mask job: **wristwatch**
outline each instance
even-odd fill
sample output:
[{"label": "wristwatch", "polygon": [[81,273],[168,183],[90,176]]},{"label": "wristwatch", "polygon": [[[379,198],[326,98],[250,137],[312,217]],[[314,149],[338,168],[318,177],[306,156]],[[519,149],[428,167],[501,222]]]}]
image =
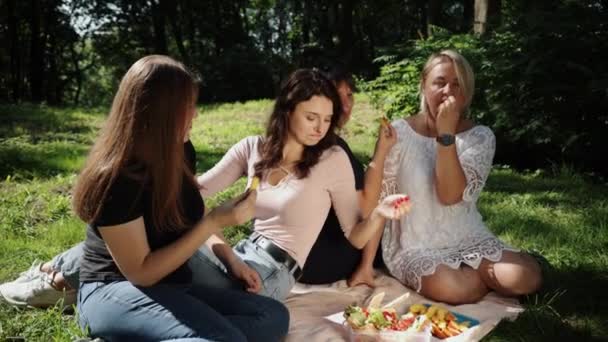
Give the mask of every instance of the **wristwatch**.
[{"label": "wristwatch", "polygon": [[436,140],[440,145],[445,146],[449,146],[455,143],[455,136],[451,134],[441,134],[436,137]]}]

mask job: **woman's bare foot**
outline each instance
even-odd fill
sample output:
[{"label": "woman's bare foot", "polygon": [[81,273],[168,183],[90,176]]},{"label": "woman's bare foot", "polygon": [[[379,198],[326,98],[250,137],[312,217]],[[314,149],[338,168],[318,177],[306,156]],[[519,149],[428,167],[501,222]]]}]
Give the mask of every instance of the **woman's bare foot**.
[{"label": "woman's bare foot", "polygon": [[352,274],[347,281],[348,287],[352,287],[363,284],[373,288],[375,287],[375,283],[374,279],[375,273],[373,267],[363,267],[359,266]]}]

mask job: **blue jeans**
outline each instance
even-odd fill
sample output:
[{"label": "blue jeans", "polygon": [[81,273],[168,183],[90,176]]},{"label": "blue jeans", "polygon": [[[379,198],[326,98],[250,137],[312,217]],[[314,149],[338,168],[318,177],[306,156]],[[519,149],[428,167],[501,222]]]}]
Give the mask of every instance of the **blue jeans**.
[{"label": "blue jeans", "polygon": [[[281,301],[285,299],[295,284],[295,280],[284,265],[276,262],[271,256],[248,239],[240,240],[234,248],[235,253],[240,257],[251,267],[258,272],[262,281],[262,289],[259,294]],[[193,277],[192,284],[210,287],[228,289],[243,289],[244,284],[232,277],[221,262],[206,245],[202,245],[194,254],[188,262]],[[81,242],[65,252],[54,257],[52,261],[53,269],[61,271],[68,284],[73,288],[79,288],[79,276],[80,260],[83,254],[83,243]]]},{"label": "blue jeans", "polygon": [[289,323],[289,312],[283,304],[272,299],[244,292],[191,285],[158,284],[150,287],[138,287],[127,281],[119,281],[107,284],[99,282],[82,284],[78,294],[79,323],[82,329],[89,329],[89,334],[93,337],[100,337],[108,341],[173,341],[177,340],[198,341],[278,341],[287,334]]},{"label": "blue jeans", "polygon": [[51,261],[51,265],[53,269],[62,273],[65,280],[70,287],[74,289],[79,289],[79,272],[81,259],[84,253],[84,242],[81,242],[60,254],[56,255]]},{"label": "blue jeans", "polygon": [[[285,265],[277,263],[267,252],[252,242],[248,239],[243,239],[237,243],[233,249],[235,253],[246,263],[258,273],[262,282],[262,288],[259,294],[265,296],[281,301],[285,299],[290,292],[295,283],[295,279]],[[243,289],[244,284],[232,277],[218,258],[205,245],[197,251],[189,261],[189,265],[192,270],[193,276],[193,283],[206,286],[210,286],[224,288],[238,288]]]}]

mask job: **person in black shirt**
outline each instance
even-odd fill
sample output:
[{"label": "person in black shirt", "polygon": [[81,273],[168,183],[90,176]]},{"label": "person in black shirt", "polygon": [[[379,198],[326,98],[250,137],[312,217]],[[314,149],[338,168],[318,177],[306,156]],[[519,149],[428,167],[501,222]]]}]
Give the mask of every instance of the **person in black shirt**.
[{"label": "person in black shirt", "polygon": [[[359,268],[362,256],[362,251],[352,246],[341,230],[333,207],[329,213],[322,229],[308,256],[300,282],[310,284],[321,284],[330,283],[347,278],[349,287],[363,284],[374,287],[373,274],[368,273],[368,268]],[[355,186],[359,194],[362,213],[366,216],[376,204],[380,193],[380,188],[365,184],[366,173],[380,173],[380,177],[383,171],[384,159],[396,141],[396,133],[391,125],[381,121],[381,126],[374,154],[366,172],[355,156],[346,142],[338,136],[337,144],[348,154],[355,177]],[[337,66],[327,73],[328,78],[335,84],[341,99],[343,111],[339,127],[343,128],[350,119],[354,102],[353,92],[356,91],[356,85],[351,73],[347,72],[344,68]],[[383,265],[381,253],[377,253],[373,264],[379,268]],[[378,245],[381,235],[377,235],[367,243]]]},{"label": "person in black shirt", "polygon": [[194,177],[195,152],[188,138],[196,108],[197,88],[195,80],[182,64],[164,56],[154,55],[142,58],[132,65],[122,80],[107,121],[91,152],[74,188],[74,209],[78,216],[88,224],[80,273],[80,287],[78,296],[79,324],[94,336],[110,341],[120,340],[143,341],[187,338],[193,341],[277,341],[286,335],[289,323],[289,313],[282,304],[272,299],[241,291],[194,286],[191,282],[191,272],[186,262],[207,238],[225,226],[241,224],[251,219],[256,199],[256,190],[249,191],[204,215],[204,204]]}]

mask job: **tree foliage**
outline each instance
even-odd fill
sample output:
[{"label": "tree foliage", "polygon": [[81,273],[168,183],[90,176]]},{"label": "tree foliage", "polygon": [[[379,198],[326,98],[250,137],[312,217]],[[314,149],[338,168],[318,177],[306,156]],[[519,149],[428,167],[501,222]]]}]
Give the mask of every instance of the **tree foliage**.
[{"label": "tree foliage", "polygon": [[608,170],[603,159],[605,143],[602,138],[608,127],[608,86],[608,66],[605,62],[608,55],[608,34],[605,20],[608,8],[595,1],[566,1],[557,5],[553,2],[531,4],[513,1],[505,9],[502,27],[482,37],[472,34],[454,34],[444,30],[425,40],[411,40],[391,53],[375,59],[382,65],[379,77],[369,83],[366,88],[372,95],[375,105],[393,116],[414,115],[419,109],[418,93],[419,75],[423,64],[431,53],[450,48],[460,51],[472,64],[476,73],[476,91],[470,115],[477,121],[492,127],[497,136],[497,162],[525,168],[549,167],[553,164],[570,164],[606,175]]},{"label": "tree foliage", "polygon": [[55,104],[86,105],[108,104],[121,76],[134,61],[147,54],[166,54],[184,62],[201,76],[201,101],[234,101],[273,96],[278,83],[295,67],[325,67],[339,62],[365,80],[373,80],[367,86],[376,104],[393,115],[412,114],[418,109],[417,89],[420,67],[429,54],[444,48],[456,48],[471,60],[477,73],[477,91],[471,116],[495,129],[499,141],[498,162],[533,168],[564,162],[607,173],[600,159],[603,154],[601,136],[608,126],[606,105],[608,73],[607,0],[573,0],[430,0],[240,0],[230,1],[196,0],[5,0],[0,3],[0,102],[29,102]]}]

